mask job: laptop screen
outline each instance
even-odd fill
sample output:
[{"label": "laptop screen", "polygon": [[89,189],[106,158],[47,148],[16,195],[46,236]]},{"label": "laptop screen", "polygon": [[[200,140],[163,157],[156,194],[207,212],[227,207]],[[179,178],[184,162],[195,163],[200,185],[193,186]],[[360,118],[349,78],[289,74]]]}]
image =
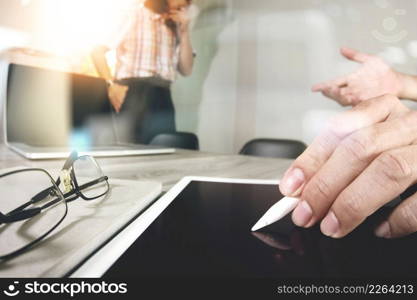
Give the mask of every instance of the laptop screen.
[{"label": "laptop screen", "polygon": [[15,64],[10,64],[8,74],[6,119],[7,125],[7,139],[9,143],[19,143],[32,146],[47,147],[57,147],[88,148],[92,146],[100,146],[113,145],[118,141],[113,122],[110,104],[108,99],[105,81],[99,78]]}]

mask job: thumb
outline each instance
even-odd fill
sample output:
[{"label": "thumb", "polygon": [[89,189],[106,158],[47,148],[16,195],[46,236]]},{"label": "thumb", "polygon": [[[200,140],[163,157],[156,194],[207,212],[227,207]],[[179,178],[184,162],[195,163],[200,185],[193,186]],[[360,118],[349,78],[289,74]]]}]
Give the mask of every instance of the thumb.
[{"label": "thumb", "polygon": [[348,59],[359,63],[364,63],[371,58],[371,55],[363,53],[353,49],[346,47],[342,47],[340,50],[341,54]]},{"label": "thumb", "polygon": [[377,227],[375,231],[376,236],[384,238],[396,238],[400,237],[405,236],[412,233],[417,232],[417,194],[415,194],[404,201],[397,207],[394,210],[385,222],[384,222]]}]

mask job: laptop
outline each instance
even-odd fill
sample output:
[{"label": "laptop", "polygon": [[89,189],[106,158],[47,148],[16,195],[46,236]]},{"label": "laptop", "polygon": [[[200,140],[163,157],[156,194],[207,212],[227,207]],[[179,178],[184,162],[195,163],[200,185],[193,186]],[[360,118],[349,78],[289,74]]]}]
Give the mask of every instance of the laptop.
[{"label": "laptop", "polygon": [[176,152],[174,148],[166,148],[158,146],[134,144],[130,136],[132,123],[120,116],[116,117],[111,107],[107,94],[105,81],[99,78],[16,64],[9,64],[6,78],[8,82],[2,84],[8,89],[3,93],[4,113],[4,130],[5,144],[13,150],[28,159],[43,159],[66,158],[72,150],[76,150],[81,154],[87,154],[99,157],[164,154]]}]

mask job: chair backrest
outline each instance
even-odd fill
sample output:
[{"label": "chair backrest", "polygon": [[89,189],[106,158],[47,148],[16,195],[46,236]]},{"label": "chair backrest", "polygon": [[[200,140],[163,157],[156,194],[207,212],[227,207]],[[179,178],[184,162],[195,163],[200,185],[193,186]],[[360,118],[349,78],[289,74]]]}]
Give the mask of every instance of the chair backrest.
[{"label": "chair backrest", "polygon": [[307,146],[303,142],[295,140],[279,139],[254,139],[245,144],[241,150],[239,154],[248,155],[259,156],[263,157],[282,158],[295,159],[305,150]]},{"label": "chair backrest", "polygon": [[199,150],[199,143],[198,138],[195,134],[191,133],[183,132],[176,132],[174,133],[166,133],[157,135],[151,140],[150,145],[155,145],[169,147],[186,149],[193,150]]}]

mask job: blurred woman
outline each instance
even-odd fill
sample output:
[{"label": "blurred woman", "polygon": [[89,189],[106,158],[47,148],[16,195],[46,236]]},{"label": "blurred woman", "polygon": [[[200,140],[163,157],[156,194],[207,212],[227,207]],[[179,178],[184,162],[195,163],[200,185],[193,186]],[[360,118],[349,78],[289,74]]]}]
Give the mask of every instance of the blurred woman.
[{"label": "blurred woman", "polygon": [[[119,115],[127,118],[131,124],[134,142],[148,144],[156,134],[175,132],[175,111],[172,100],[170,87],[177,77],[177,72],[184,76],[188,76],[192,73],[194,58],[189,29],[190,19],[189,9],[191,4],[191,0],[149,0],[136,2],[131,14],[127,19],[123,28],[118,34],[118,39],[108,45],[96,47],[92,54],[94,63],[99,74],[106,80],[108,87],[108,95],[112,106]],[[105,55],[111,48],[116,49],[117,64],[114,78],[112,75]]]}]

